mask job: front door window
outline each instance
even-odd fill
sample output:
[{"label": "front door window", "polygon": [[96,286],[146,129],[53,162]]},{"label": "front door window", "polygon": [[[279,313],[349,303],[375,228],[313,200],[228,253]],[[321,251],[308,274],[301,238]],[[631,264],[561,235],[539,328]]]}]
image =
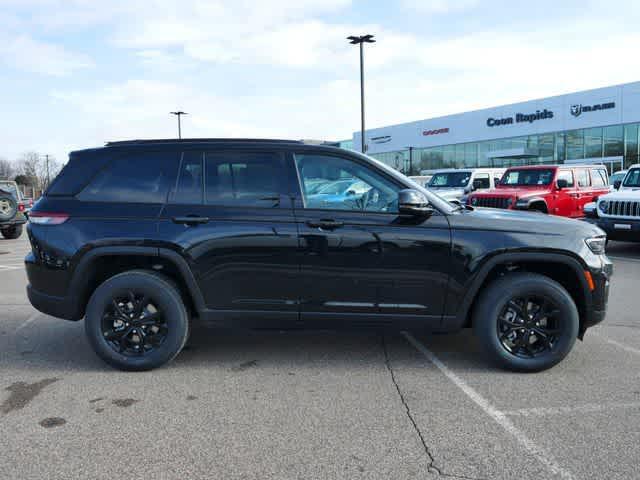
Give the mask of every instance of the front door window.
[{"label": "front door window", "polygon": [[326,155],[296,154],[296,164],[300,178],[303,197],[307,209],[341,210],[389,213],[398,213],[398,187],[383,176],[369,168],[358,163],[347,159]]}]

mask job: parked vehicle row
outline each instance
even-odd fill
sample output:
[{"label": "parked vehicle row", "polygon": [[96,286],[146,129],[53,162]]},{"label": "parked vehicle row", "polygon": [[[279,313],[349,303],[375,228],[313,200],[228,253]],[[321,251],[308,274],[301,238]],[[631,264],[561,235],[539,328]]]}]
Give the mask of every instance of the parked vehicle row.
[{"label": "parked vehicle row", "polygon": [[599,197],[596,202],[591,203],[585,210],[588,221],[595,224],[607,233],[608,239],[627,241],[640,241],[640,164],[634,164],[627,170],[622,180],[616,180],[616,188],[610,193]]},{"label": "parked vehicle row", "polygon": [[29,300],[39,311],[72,321],[84,318],[87,337],[94,350],[106,362],[125,371],[156,368],[175,357],[184,346],[193,320],[222,327],[294,329],[388,328],[448,333],[471,326],[491,358],[504,367],[520,371],[538,371],[555,365],[567,355],[577,338],[605,317],[612,265],[604,253],[605,237],[597,226],[556,217],[456,206],[378,161],[360,154],[332,147],[290,141],[212,140],[117,141],[104,147],[73,152],[67,164],[31,212],[28,229],[32,252],[25,258]]}]

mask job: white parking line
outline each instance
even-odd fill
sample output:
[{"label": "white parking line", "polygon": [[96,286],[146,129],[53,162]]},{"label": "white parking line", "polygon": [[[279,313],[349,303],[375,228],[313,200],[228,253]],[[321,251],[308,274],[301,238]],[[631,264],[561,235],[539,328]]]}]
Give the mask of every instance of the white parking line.
[{"label": "white parking line", "polygon": [[528,438],[524,432],[517,428],[504,412],[500,411],[496,408],[486,399],[451,370],[437,357],[433,353],[417,340],[409,332],[403,332],[403,334],[408,341],[433,364],[453,383],[459,388],[490,417],[517,440],[531,455],[548,468],[550,472],[564,479],[573,479],[572,474],[559,465],[550,454]]},{"label": "white parking line", "polygon": [[15,333],[17,333],[28,326],[42,315],[43,315],[41,312],[37,311],[30,316],[17,328]]},{"label": "white parking line", "polygon": [[572,414],[579,413],[595,413],[617,409],[629,409],[640,408],[640,402],[630,402],[626,403],[616,403],[594,404],[590,404],[562,407],[542,407],[504,411],[505,415],[511,416],[534,417],[552,415]]},{"label": "white parking line", "polygon": [[640,355],[640,350],[613,340],[595,331],[591,333],[600,338],[606,342],[619,348],[623,350],[633,354]]}]

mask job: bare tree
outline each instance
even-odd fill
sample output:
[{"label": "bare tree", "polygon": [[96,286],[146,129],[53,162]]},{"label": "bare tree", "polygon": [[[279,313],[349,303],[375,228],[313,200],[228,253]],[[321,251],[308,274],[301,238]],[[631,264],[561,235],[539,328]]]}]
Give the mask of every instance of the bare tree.
[{"label": "bare tree", "polygon": [[13,164],[5,158],[0,157],[0,179],[12,179],[14,175],[15,171]]},{"label": "bare tree", "polygon": [[21,155],[17,163],[18,167],[18,171],[23,181],[27,181],[33,186],[43,190],[47,188],[49,182],[54,179],[59,172],[62,166],[53,156],[48,156],[48,158],[33,151],[28,151]]}]

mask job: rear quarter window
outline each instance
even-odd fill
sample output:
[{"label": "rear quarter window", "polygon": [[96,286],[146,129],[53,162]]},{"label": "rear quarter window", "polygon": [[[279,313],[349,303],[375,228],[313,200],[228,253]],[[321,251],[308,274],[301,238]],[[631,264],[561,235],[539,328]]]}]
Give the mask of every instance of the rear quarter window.
[{"label": "rear quarter window", "polygon": [[178,162],[178,155],[173,152],[135,152],[123,154],[114,158],[101,170],[96,174],[77,196],[78,200],[85,201],[123,203],[165,203],[169,187],[175,179]]}]

